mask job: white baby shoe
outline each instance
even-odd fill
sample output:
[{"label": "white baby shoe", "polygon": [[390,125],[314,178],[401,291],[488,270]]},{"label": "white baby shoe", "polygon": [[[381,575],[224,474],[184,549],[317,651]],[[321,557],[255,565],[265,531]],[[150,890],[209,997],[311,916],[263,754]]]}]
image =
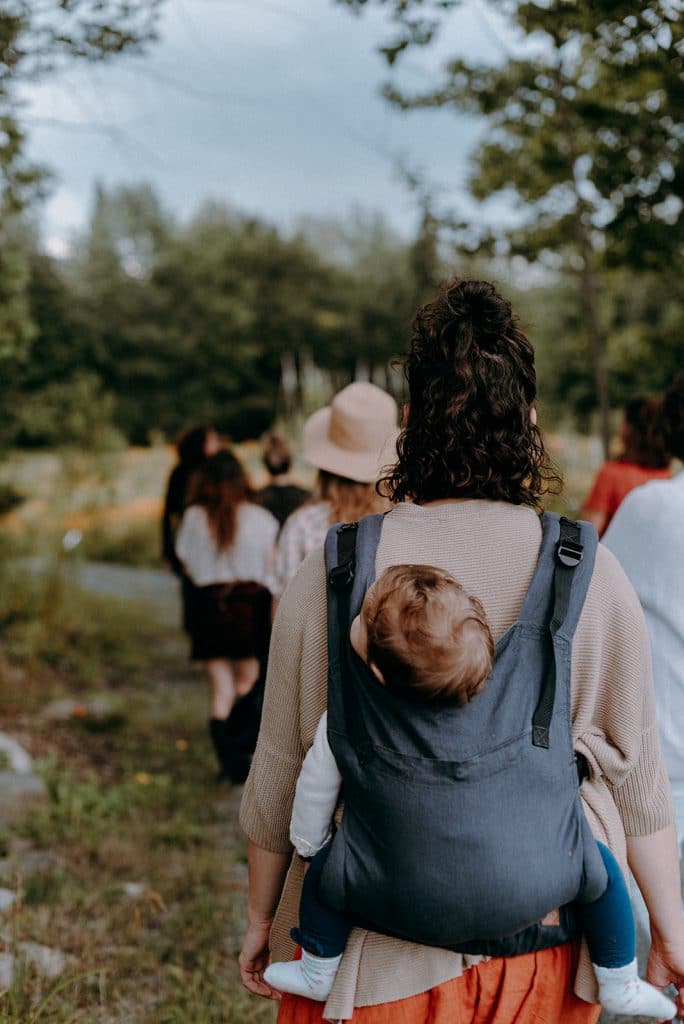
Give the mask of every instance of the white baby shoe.
[{"label": "white baby shoe", "polygon": [[628,1016],[641,1016],[652,1017],[659,1021],[673,1019],[677,1012],[675,1004],[658,989],[639,978],[637,971],[637,959],[622,967],[608,968],[593,964],[599,986],[599,1000],[603,1008],[612,1013]]},{"label": "white baby shoe", "polygon": [[301,961],[271,963],[264,972],[264,980],[276,990],[303,996],[316,1001],[325,1001],[330,993],[342,955],[329,958],[317,957],[303,950]]}]

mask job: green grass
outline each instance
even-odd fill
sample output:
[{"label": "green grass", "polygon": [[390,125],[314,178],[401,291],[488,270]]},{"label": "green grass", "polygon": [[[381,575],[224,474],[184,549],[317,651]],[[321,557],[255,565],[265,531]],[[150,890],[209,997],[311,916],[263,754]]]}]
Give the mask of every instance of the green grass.
[{"label": "green grass", "polygon": [[141,567],[158,568],[162,566],[160,547],[160,526],[156,519],[120,524],[99,524],[86,531],[83,542],[82,557],[91,560]]},{"label": "green grass", "polygon": [[[17,975],[11,990],[0,994],[0,1024],[243,1024],[269,1024],[276,1018],[274,1005],[247,995],[240,983],[236,960],[243,930],[246,893],[245,844],[237,826],[238,793],[215,784],[213,759],[206,731],[207,685],[200,670],[188,665],[184,638],[164,627],[141,606],[92,598],[64,587],[45,624],[45,590],[28,583],[26,594],[8,617],[5,603],[0,664],[0,695],[8,713],[2,725],[30,749],[46,782],[48,798],[2,839],[3,853],[13,856],[21,847],[52,851],[55,859],[41,872],[13,879],[23,895],[18,910],[4,925],[0,951],[10,951],[17,942],[30,940],[61,949],[69,958],[69,968],[59,981],[48,981],[29,965]],[[61,721],[50,721],[42,712],[56,698],[81,700],[84,710]],[[91,694],[111,702],[113,713],[95,722],[87,714]]]}]

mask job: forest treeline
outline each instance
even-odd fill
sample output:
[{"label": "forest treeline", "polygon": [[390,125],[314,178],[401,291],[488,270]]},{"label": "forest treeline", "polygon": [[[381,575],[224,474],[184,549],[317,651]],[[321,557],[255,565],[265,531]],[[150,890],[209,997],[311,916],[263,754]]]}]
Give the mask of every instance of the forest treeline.
[{"label": "forest treeline", "polygon": [[[412,312],[442,277],[454,272],[477,274],[497,280],[513,297],[537,347],[541,390],[549,422],[573,421],[587,429],[596,406],[583,314],[570,271],[544,274],[521,259],[491,262],[446,250],[428,218],[413,239],[403,240],[379,216],[359,211],[342,222],[309,220],[288,234],[263,220],[208,202],[185,224],[171,218],[149,185],[97,190],[88,230],[76,241],[68,258],[50,256],[27,217],[14,225],[13,252],[21,255],[23,346],[0,350],[4,383],[1,394],[0,439],[3,445],[39,447],[65,443],[107,445],[115,432],[134,444],[173,435],[190,421],[209,420],[237,440],[257,435],[278,416],[289,416],[329,397],[329,392],[355,378],[369,378],[398,391],[402,380],[388,363],[407,346]],[[613,272],[600,296],[600,312],[607,339],[607,364],[614,407],[636,393],[658,391],[680,366],[684,323],[684,289],[679,276],[621,270]]]},{"label": "forest treeline", "polygon": [[[511,296],[535,342],[545,425],[571,424],[598,432],[607,448],[613,411],[631,396],[659,391],[684,364],[684,283],[678,269],[684,250],[684,18],[684,0],[652,0],[636,6],[629,0],[493,4],[495,46],[488,61],[445,55],[436,44],[445,28],[462,14],[463,0],[335,0],[359,13],[372,6],[385,9],[387,36],[378,45],[387,73],[383,94],[398,111],[442,110],[445,129],[451,112],[475,116],[486,129],[471,156],[467,192],[480,203],[501,196],[515,216],[513,226],[491,209],[477,223],[450,207],[417,170],[404,172],[422,215],[415,235],[399,234],[373,212],[359,212],[340,222],[308,220],[289,232],[222,204],[208,203],[181,221],[168,215],[149,185],[97,189],[88,228],[62,259],[49,254],[40,236],[41,199],[50,188],[49,175],[29,159],[21,88],[50,78],[71,64],[116,60],[125,53],[143,58],[157,37],[164,1],[50,0],[41,5],[12,0],[0,21],[0,446],[46,446],[67,443],[95,446],[168,437],[193,420],[209,420],[236,439],[256,435],[274,420],[306,412],[352,378],[369,378],[400,393],[401,379],[389,362],[407,346],[412,312],[442,278],[455,273],[488,277]],[[405,56],[421,53],[428,77],[417,92],[403,74]]]}]

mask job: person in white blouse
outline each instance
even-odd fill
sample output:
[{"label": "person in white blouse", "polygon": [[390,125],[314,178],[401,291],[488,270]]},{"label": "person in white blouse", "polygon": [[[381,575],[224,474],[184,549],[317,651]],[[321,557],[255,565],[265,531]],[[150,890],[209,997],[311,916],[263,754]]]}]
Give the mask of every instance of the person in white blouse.
[{"label": "person in white blouse", "polygon": [[248,726],[255,742],[254,720],[245,721],[245,705],[239,711],[236,702],[244,701],[253,690],[267,658],[270,629],[271,595],[266,586],[267,573],[279,527],[277,520],[267,511],[250,500],[251,492],[245,472],[238,459],[229,451],[221,451],[205,461],[196,472],[189,489],[189,504],[184,514],[176,541],[176,553],[194,587],[188,618],[188,627],[192,643],[191,659],[205,663],[211,686],[211,708],[210,731],[223,776],[236,781],[245,781],[251,753],[236,734]]},{"label": "person in white blouse", "polygon": [[[620,562],[635,589],[643,608],[651,636],[658,721],[664,755],[676,799],[678,833],[680,843],[684,842],[684,479],[684,472],[670,480],[650,482],[632,492],[618,511],[604,538],[604,542]],[[684,461],[684,372],[677,377],[665,396],[663,406],[669,450],[677,458]]]},{"label": "person in white blouse", "polygon": [[[603,539],[605,544],[619,560],[640,599],[651,636],[657,716],[663,752],[675,799],[677,834],[684,855],[684,491],[684,471],[670,480],[653,481],[633,491],[622,504]],[[673,456],[684,462],[684,372],[676,378],[663,399],[663,413],[669,449]]]}]

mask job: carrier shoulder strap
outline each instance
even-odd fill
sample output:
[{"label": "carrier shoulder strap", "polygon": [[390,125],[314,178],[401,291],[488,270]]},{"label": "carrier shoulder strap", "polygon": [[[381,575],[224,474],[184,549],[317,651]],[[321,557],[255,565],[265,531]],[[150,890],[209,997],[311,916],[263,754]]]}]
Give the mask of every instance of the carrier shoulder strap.
[{"label": "carrier shoulder strap", "polygon": [[533,745],[545,748],[549,747],[549,734],[555,699],[557,674],[555,648],[555,638],[564,625],[568,616],[574,573],[584,557],[584,549],[580,525],[576,522],[561,516],[559,525],[560,532],[554,555],[553,590],[553,604],[549,626],[554,646],[554,657],[553,662],[546,676],[538,704],[533,717]]},{"label": "carrier shoulder strap", "polygon": [[346,672],[351,654],[349,642],[349,629],[352,617],[358,613],[367,587],[374,577],[376,552],[382,529],[384,515],[368,515],[358,523],[341,524],[331,527],[326,538],[325,549],[328,589],[328,730],[344,729],[361,762],[370,756],[370,743],[359,702],[356,697],[352,678]]},{"label": "carrier shoulder strap", "polygon": [[358,529],[358,522],[342,524],[335,528],[337,544],[336,549],[336,565],[330,568],[328,576],[330,585],[337,594],[349,593],[355,577],[356,541]]}]

